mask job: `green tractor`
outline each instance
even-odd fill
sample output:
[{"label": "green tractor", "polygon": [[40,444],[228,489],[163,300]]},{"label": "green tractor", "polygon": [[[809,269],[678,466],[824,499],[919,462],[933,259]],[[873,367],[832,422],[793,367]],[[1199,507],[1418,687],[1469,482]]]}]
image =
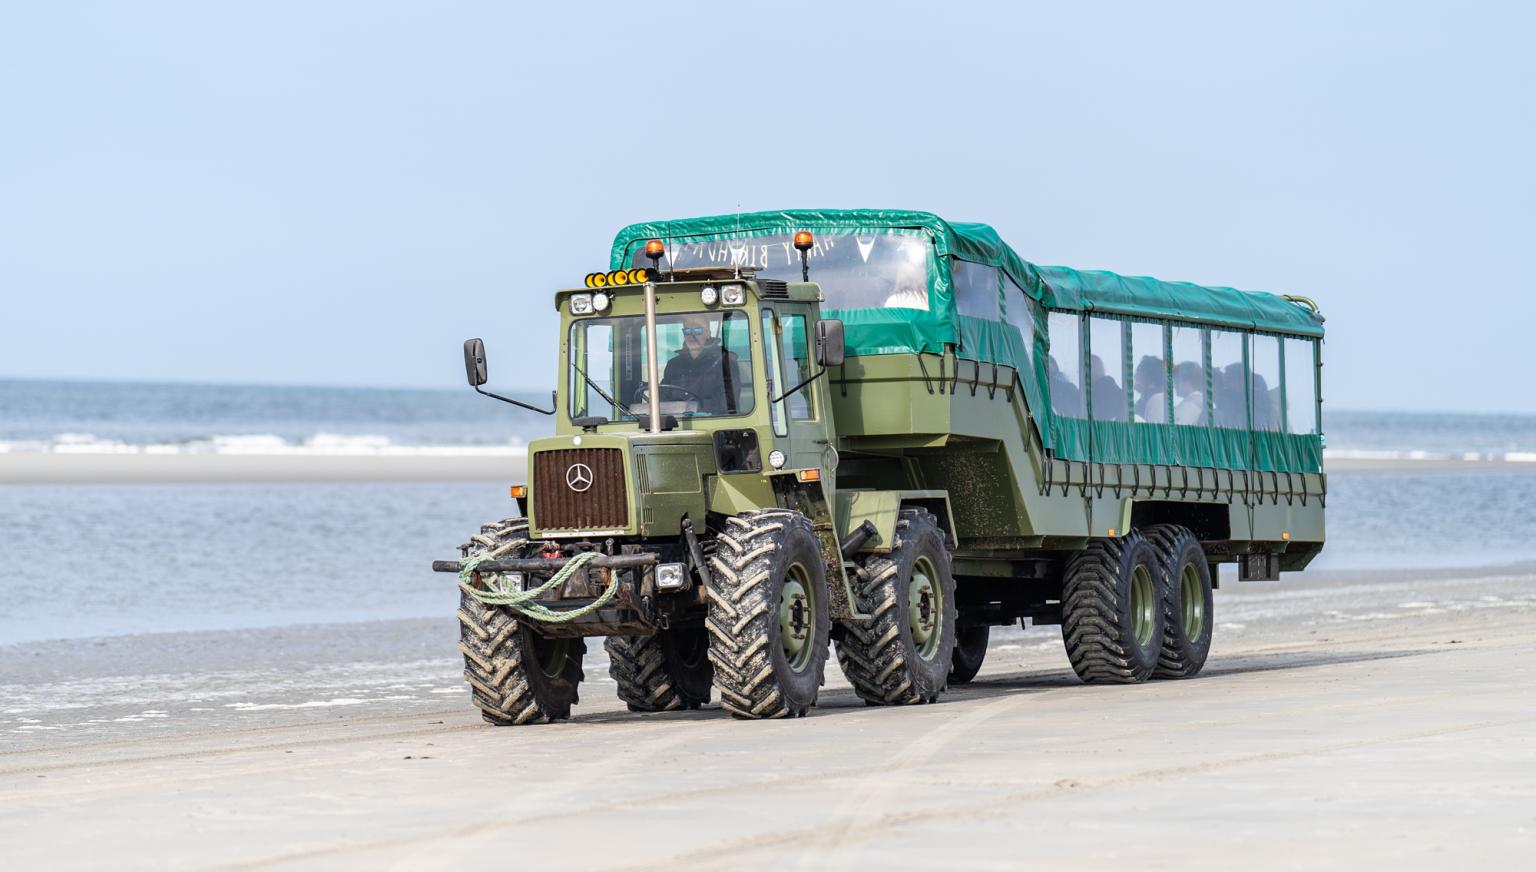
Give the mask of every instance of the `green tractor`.
[{"label": "green tractor", "polygon": [[[1270,580],[1303,567],[1322,549],[1326,485],[1321,452],[1319,358],[1323,321],[1310,300],[1048,267],[1023,262],[987,225],[950,223],[925,212],[849,210],[760,213],[635,225],[618,233],[608,269],[554,296],[562,327],[555,409],[556,433],[529,446],[529,482],[512,488],[520,516],[483,526],[455,559],[433,567],[460,575],[461,647],[475,704],[493,725],[567,719],[577,698],[587,637],[603,636],[619,695],[635,712],[696,708],[717,696],[724,710],[744,719],[803,716],[816,704],[830,651],[866,705],[927,704],[979,672],[992,625],[1060,624],[1071,665],[1085,682],[1122,683],[1197,675],[1210,648],[1217,563],[1237,563],[1241,580]],[[482,342],[465,342],[468,381],[483,394],[488,375]]]}]

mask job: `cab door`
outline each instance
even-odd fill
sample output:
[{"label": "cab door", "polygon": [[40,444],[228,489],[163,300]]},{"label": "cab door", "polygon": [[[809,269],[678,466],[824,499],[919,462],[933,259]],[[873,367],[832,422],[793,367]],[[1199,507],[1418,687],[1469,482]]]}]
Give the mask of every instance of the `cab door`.
[{"label": "cab door", "polygon": [[[828,427],[827,378],[823,375],[773,405],[772,416],[775,435],[787,457],[785,469],[820,469],[824,477],[830,478],[832,471],[831,435]],[[780,303],[770,309],[764,309],[764,336],[773,346],[767,358],[773,381],[769,399],[776,398],[820,372],[815,356],[815,308],[804,303]]]}]

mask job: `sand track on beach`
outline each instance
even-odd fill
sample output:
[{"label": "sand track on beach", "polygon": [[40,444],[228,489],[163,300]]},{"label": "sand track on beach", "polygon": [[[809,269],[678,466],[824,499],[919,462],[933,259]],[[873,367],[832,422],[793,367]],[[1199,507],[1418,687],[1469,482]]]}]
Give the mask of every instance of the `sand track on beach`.
[{"label": "sand track on beach", "polygon": [[[589,656],[582,700],[571,723],[516,729],[485,728],[466,704],[443,621],[103,640],[101,658],[82,655],[53,672],[34,662],[0,688],[0,834],[11,868],[459,867],[487,861],[561,868],[736,868],[1089,867],[1130,862],[1159,869],[1394,865],[1401,869],[1503,863],[1536,845],[1536,572],[1381,574],[1226,587],[1217,594],[1217,646],[1201,679],[1126,687],[1083,687],[1068,671],[1054,627],[1000,634],[979,680],[930,707],[866,709],[837,677],[810,718],[789,722],[737,723],[718,710],[635,716],[620,707],[600,656]],[[40,643],[7,652],[37,662],[68,643]],[[246,662],[235,651],[261,640],[270,648]]]}]

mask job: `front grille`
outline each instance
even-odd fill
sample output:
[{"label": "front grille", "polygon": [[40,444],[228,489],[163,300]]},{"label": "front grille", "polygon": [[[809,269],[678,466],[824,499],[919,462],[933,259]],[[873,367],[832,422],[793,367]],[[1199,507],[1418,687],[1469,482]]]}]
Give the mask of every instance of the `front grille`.
[{"label": "front grille", "polygon": [[[616,448],[578,448],[539,452],[534,459],[534,519],[540,529],[610,529],[628,526],[627,491],[621,450]],[[575,490],[568,483],[569,472],[578,464],[584,464],[591,472],[591,485],[584,491]]]}]

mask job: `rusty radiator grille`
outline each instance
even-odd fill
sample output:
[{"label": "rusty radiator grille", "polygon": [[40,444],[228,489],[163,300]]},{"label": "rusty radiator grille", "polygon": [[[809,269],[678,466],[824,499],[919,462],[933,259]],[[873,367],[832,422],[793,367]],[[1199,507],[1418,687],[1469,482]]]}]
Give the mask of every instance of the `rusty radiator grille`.
[{"label": "rusty radiator grille", "polygon": [[[621,450],[614,448],[575,448],[541,452],[534,457],[534,515],[540,529],[613,529],[628,526],[627,491]],[[590,485],[581,490],[583,479],[590,479]]]}]

